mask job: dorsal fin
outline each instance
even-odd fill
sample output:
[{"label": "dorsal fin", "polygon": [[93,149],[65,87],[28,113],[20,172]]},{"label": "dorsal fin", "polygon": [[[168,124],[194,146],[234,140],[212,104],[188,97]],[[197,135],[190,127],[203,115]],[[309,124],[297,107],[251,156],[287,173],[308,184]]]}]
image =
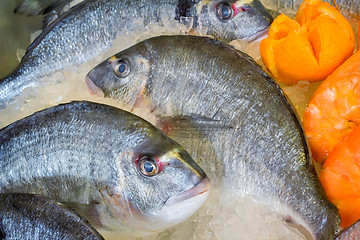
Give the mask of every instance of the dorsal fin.
[{"label": "dorsal fin", "polygon": [[44,29],[51,24],[51,22],[55,21],[58,17],[58,13],[54,10],[50,12],[45,15],[43,19],[42,24],[43,24],[42,29]]}]

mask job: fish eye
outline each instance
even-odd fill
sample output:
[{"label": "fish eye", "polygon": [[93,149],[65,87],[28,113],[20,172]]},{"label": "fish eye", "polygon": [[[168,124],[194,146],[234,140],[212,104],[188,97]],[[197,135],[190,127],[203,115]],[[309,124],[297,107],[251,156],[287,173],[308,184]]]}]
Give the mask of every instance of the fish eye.
[{"label": "fish eye", "polygon": [[226,21],[232,18],[233,16],[233,10],[230,4],[226,2],[223,2],[219,4],[218,5],[216,8],[216,13],[218,18],[222,21]]},{"label": "fish eye", "polygon": [[121,77],[125,77],[129,75],[130,71],[130,65],[128,61],[124,59],[119,59],[121,60],[118,60],[114,67],[114,71],[117,76]]},{"label": "fish eye", "polygon": [[159,169],[158,170],[158,166],[156,162],[153,158],[147,156],[143,156],[139,161],[139,167],[142,174],[146,176],[153,176],[157,174]]}]

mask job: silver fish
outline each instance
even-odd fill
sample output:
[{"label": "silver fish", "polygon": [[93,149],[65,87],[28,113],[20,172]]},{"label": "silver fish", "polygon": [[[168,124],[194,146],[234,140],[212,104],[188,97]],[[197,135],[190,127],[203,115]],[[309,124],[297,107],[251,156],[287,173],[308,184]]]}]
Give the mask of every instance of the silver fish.
[{"label": "silver fish", "polygon": [[[329,239],[333,237],[340,221],[337,208],[327,200],[313,167],[310,163],[309,151],[302,127],[289,102],[277,84],[247,55],[223,43],[206,37],[184,36],[163,36],[149,39],[139,43],[109,58],[89,72],[86,79],[90,90],[100,96],[115,98],[126,105],[128,109],[148,108],[151,113],[159,115],[159,126],[164,126],[165,132],[171,132],[177,125],[181,131],[191,130],[175,137],[196,159],[200,159],[199,165],[207,172],[212,184],[222,182],[220,189],[228,189],[242,196],[252,196],[260,202],[269,204],[275,209],[285,209],[284,217],[288,222],[303,225],[314,239]],[[202,131],[202,140],[197,142],[191,137],[196,128]],[[163,121],[164,117],[171,117],[177,121]],[[184,124],[182,119],[188,119]]]},{"label": "silver fish", "polygon": [[5,193],[15,192],[41,194],[57,201],[65,203],[86,219],[99,231],[103,230],[135,235],[147,234],[163,230],[184,220],[195,212],[204,202],[208,196],[209,182],[204,172],[182,147],[167,137],[152,125],[140,118],[114,107],[88,102],[73,102],[43,110],[3,128],[0,132],[0,192]]},{"label": "silver fish", "polygon": [[4,240],[18,239],[27,240],[46,239],[83,240],[102,240],[104,239],[87,221],[76,214],[75,212],[64,205],[38,195],[17,193],[11,194],[0,194],[0,212],[1,216],[0,221],[0,237]]},{"label": "silver fish", "polygon": [[177,21],[181,24],[189,24],[191,29],[207,29],[206,33],[226,41],[230,41],[239,38],[255,38],[269,26],[273,19],[259,0],[243,1],[226,0],[222,1],[196,0],[143,0],[139,1],[127,0],[87,0],[78,4],[52,22],[30,46],[19,65],[10,75],[0,81],[0,109],[20,95],[25,88],[33,88],[39,85],[43,77],[69,66],[82,64],[90,59],[99,55],[111,46],[113,40],[119,37],[124,37],[136,31],[139,27],[143,27],[145,32],[147,26],[154,25],[162,26],[169,21]]},{"label": "silver fish", "polygon": [[342,230],[338,233],[334,239],[335,240],[360,240],[360,220],[357,221],[348,227]]}]

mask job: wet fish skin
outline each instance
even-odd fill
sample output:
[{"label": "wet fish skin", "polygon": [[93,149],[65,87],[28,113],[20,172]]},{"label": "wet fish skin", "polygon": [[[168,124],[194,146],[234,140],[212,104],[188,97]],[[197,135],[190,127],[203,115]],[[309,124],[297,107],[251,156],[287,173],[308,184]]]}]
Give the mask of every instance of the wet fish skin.
[{"label": "wet fish skin", "polygon": [[[157,24],[162,27],[167,21],[181,21],[185,18],[193,18],[192,28],[194,29],[200,26],[204,29],[208,28],[208,34],[212,34],[221,39],[230,41],[234,38],[246,38],[257,34],[267,28],[273,20],[270,15],[258,0],[253,0],[239,7],[243,7],[245,11],[241,11],[231,19],[226,21],[220,21],[216,14],[216,7],[219,1],[197,0],[141,0],[137,1],[127,0],[87,0],[78,4],[52,22],[35,41],[31,44],[17,69],[6,77],[0,80],[0,109],[5,107],[7,103],[11,102],[27,88],[31,89],[39,85],[42,77],[49,75],[68,66],[79,65],[101,54],[110,47],[113,40],[120,36],[127,36],[141,27],[145,30],[146,26]],[[234,1],[224,0],[225,3],[229,2],[235,4]]]},{"label": "wet fish skin", "polygon": [[[204,138],[198,139],[171,136],[184,146],[196,159],[200,159],[199,165],[206,171],[212,183],[223,182],[219,189],[227,189],[240,195],[252,195],[262,203],[266,203],[276,210],[278,205],[287,209],[283,216],[290,216],[293,222],[303,225],[315,239],[332,239],[340,221],[337,209],[327,199],[310,161],[308,148],[302,127],[289,102],[277,84],[248,56],[219,41],[203,37],[187,36],[162,36],[143,41],[109,58],[89,72],[86,80],[92,92],[108,97],[116,98],[130,109],[148,105],[151,112],[161,117],[192,116],[201,116],[205,119],[212,119],[217,124],[228,126],[215,131],[206,126],[202,129],[203,124],[197,125]],[[130,72],[124,77],[117,76],[115,67],[127,61]],[[180,128],[182,132],[188,130]]]},{"label": "wet fish skin", "polygon": [[[184,149],[146,121],[132,114],[110,106],[88,102],[72,102],[43,110],[3,128],[0,132],[0,192],[5,193],[15,192],[41,194],[56,201],[68,204],[91,223],[95,228],[138,235],[161,230],[179,223],[196,211],[207,198],[209,187],[209,182],[204,172],[188,154]],[[140,165],[145,157],[146,162],[157,162],[159,173],[153,176],[147,176],[142,174]],[[183,203],[187,203],[188,208],[183,211],[183,215],[172,216],[171,213],[183,207]]]},{"label": "wet fish skin", "polygon": [[64,205],[38,195],[17,193],[11,194],[0,194],[0,211],[1,215],[0,224],[0,233],[1,239],[7,240],[14,239],[30,240],[37,239],[69,239],[76,240],[74,239],[100,240],[104,239],[87,221],[79,216],[73,211]]},{"label": "wet fish skin", "polygon": [[360,238],[360,220],[359,220],[355,222],[355,223],[339,232],[334,239],[335,240],[359,240]]}]

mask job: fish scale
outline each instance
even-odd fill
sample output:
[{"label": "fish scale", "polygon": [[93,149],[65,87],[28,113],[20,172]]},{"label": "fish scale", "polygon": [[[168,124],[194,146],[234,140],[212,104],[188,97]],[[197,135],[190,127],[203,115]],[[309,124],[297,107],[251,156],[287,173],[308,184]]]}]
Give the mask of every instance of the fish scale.
[{"label": "fish scale", "polygon": [[35,239],[56,239],[103,240],[104,238],[84,219],[79,216],[73,211],[62,204],[39,195],[15,193],[11,194],[0,194],[0,210],[1,214],[0,225],[0,233],[1,239],[7,240],[14,239],[30,240]]},{"label": "fish scale", "polygon": [[[193,156],[197,156],[201,164],[215,187],[224,194],[234,194],[240,196],[250,196],[263,204],[267,204],[289,222],[301,225],[307,229],[314,239],[332,239],[339,224],[338,210],[327,199],[312,165],[307,144],[301,124],[290,104],[278,85],[248,56],[223,43],[206,37],[184,36],[163,36],[145,40],[117,54],[95,67],[87,76],[87,82],[95,92],[102,91],[105,96],[115,98],[130,109],[134,108],[133,95],[137,96],[135,107],[142,108],[141,104],[146,103],[151,106],[150,112],[157,114],[160,124],[162,117],[195,116],[189,119],[202,134],[192,135],[193,128],[187,129],[187,125],[178,124],[176,131],[188,131],[189,135],[176,133],[172,135],[171,130],[169,135],[188,149]],[[117,76],[112,66],[125,59],[129,62],[130,72],[128,76]],[[197,115],[209,122],[204,124],[193,120]],[[142,91],[138,90],[145,83],[146,88]],[[204,149],[213,149],[205,152]],[[149,74],[143,74],[148,70]]]},{"label": "fish scale", "polygon": [[[89,184],[94,188],[100,188],[95,182],[96,178],[98,183],[114,185],[117,173],[111,167],[111,165],[103,163],[108,162],[107,157],[117,151],[121,152],[123,149],[116,149],[119,145],[126,149],[128,148],[126,139],[130,139],[125,134],[124,129],[118,129],[114,131],[108,128],[107,124],[100,125],[89,123],[89,117],[94,120],[96,119],[105,121],[104,117],[98,114],[91,117],[78,115],[70,112],[68,114],[58,111],[47,117],[49,124],[39,120],[42,114],[33,119],[27,124],[23,121],[19,123],[20,127],[13,126],[2,132],[0,140],[3,150],[0,154],[1,158],[1,169],[4,169],[1,175],[2,188],[10,184],[3,184],[6,182],[15,184],[19,186],[28,185],[36,189],[42,189],[43,186],[31,184],[32,179],[46,177],[51,178],[58,175],[62,172],[68,176],[78,176],[77,180],[83,182],[85,178],[95,179]],[[65,200],[70,202],[75,200],[66,189],[59,188],[57,193],[56,189],[48,189],[48,192],[61,196]],[[108,143],[105,140],[108,134],[118,137],[122,142],[116,141]],[[90,202],[94,199],[99,199],[99,192],[94,196],[90,196],[85,203]],[[90,166],[97,168],[89,169],[82,161],[88,162],[92,159]],[[17,172],[19,175],[12,177],[6,172]],[[70,156],[74,160],[69,162],[66,156]],[[6,188],[15,189],[17,188],[10,185]],[[43,170],[34,172],[33,168]],[[54,183],[58,181],[58,178],[53,178]],[[20,145],[23,150],[19,153]],[[89,175],[90,170],[94,175]],[[136,137],[132,140],[136,142]],[[94,135],[95,131],[99,134]],[[29,169],[27,166],[33,166]],[[145,137],[140,135],[139,138]],[[61,118],[58,114],[62,114]],[[52,186],[56,187],[56,183]],[[45,111],[45,118],[47,114]],[[105,174],[108,172],[112,174]]]},{"label": "fish scale", "polygon": [[359,240],[360,238],[360,231],[359,226],[360,220],[357,221],[348,227],[344,229],[340,232],[338,233],[334,239],[335,240]]}]

